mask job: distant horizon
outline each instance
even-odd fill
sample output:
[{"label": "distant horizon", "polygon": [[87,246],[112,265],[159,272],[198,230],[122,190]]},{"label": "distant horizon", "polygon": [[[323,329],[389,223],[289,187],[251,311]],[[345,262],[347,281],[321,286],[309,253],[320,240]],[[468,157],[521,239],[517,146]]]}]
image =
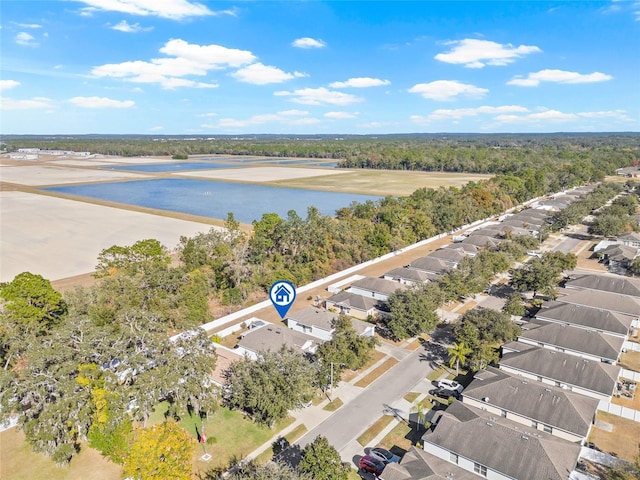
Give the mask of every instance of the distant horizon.
[{"label": "distant horizon", "polygon": [[18,135],[82,135],[98,132],[107,135],[187,135],[200,136],[281,135],[396,135],[424,131],[445,134],[479,134],[640,132],[640,56],[640,2],[608,0],[581,2],[553,1],[416,1],[258,0],[254,1],[210,0],[69,0],[3,1],[1,26],[0,133]]}]

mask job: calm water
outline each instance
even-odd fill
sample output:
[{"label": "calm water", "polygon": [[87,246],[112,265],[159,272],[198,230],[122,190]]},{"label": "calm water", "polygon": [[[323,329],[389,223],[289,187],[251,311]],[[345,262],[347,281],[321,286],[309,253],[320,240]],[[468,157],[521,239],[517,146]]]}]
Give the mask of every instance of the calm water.
[{"label": "calm water", "polygon": [[368,200],[376,200],[382,197],[377,196],[317,191],[250,184],[243,184],[194,179],[154,179],[148,180],[45,188],[44,190],[64,193],[115,202],[214,218],[225,219],[229,212],[233,212],[237,221],[248,223],[261,218],[263,213],[276,213],[285,219],[288,210],[295,210],[302,218],[306,217],[308,206],[315,206],[323,214],[334,216],[336,210],[348,206],[354,201],[362,203]]},{"label": "calm water", "polygon": [[229,168],[238,168],[237,164],[208,163],[196,162],[178,162],[176,163],[153,164],[131,165],[118,165],[102,167],[103,169],[114,170],[132,171],[153,172],[174,172],[179,171],[202,170]]}]

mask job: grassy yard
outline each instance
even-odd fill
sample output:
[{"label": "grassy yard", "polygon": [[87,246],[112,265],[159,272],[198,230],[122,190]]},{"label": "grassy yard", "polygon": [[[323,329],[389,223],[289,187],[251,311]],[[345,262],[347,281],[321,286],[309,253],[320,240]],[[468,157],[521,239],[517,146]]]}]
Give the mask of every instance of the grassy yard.
[{"label": "grassy yard", "polygon": [[360,380],[354,384],[358,387],[365,387],[369,385],[394,366],[399,362],[396,358],[390,357]]},{"label": "grassy yard", "polygon": [[596,421],[602,421],[613,425],[612,433],[596,427],[593,427],[589,436],[588,440],[592,442],[603,451],[617,456],[622,459],[629,461],[633,461],[634,456],[638,455],[638,445],[640,437],[640,423],[600,411],[596,415]]},{"label": "grassy yard", "polygon": [[[308,431],[307,427],[303,424],[300,424],[291,431],[283,436],[289,445],[293,443],[301,437]],[[259,455],[255,459],[257,463],[262,464],[266,463],[273,458],[276,452],[275,448],[281,449],[273,444]]]},{"label": "grassy yard", "polygon": [[115,480],[121,479],[121,467],[104,458],[99,452],[84,445],[80,453],[74,457],[68,466],[59,467],[47,456],[33,452],[25,440],[24,434],[15,428],[0,432],[0,478],[4,480]]},{"label": "grassy yard", "polygon": [[640,372],[640,352],[628,352],[621,355],[619,364],[625,368],[635,371]]},{"label": "grassy yard", "polygon": [[343,401],[339,398],[336,398],[323,407],[323,410],[330,411],[332,412],[335,411],[343,405]]},{"label": "grassy yard", "polygon": [[394,418],[392,415],[385,415],[380,418],[370,427],[356,439],[363,446],[367,445],[379,434],[384,430]]},{"label": "grassy yard", "polygon": [[358,370],[345,370],[341,377],[342,381],[348,382],[357,376],[360,372],[365,370],[369,368],[380,360],[385,357],[385,353],[376,350],[374,351],[370,360],[362,369]]}]

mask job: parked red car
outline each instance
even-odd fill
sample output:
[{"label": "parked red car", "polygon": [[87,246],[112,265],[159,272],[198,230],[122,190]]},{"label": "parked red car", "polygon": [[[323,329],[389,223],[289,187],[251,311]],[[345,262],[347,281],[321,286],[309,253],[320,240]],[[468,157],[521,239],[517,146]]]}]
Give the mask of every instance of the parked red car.
[{"label": "parked red car", "polygon": [[369,455],[364,455],[366,456],[361,457],[359,461],[359,468],[367,472],[372,473],[376,475],[380,475],[385,467],[384,463]]}]

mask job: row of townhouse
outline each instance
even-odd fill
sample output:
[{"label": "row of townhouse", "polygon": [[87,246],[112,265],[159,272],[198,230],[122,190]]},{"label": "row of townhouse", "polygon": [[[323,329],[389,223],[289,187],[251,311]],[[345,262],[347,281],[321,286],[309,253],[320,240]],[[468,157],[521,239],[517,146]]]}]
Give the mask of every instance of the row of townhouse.
[{"label": "row of townhouse", "polygon": [[533,321],[523,325],[523,331],[518,340],[504,345],[502,357],[498,367],[488,367],[476,373],[472,382],[463,392],[462,401],[457,401],[433,418],[433,423],[423,437],[423,450],[412,447],[399,464],[389,465],[382,474],[383,480],[473,478],[534,480],[551,479],[565,480],[571,476],[580,457],[581,446],[590,433],[601,399],[610,400],[617,388],[620,370],[616,364],[631,330],[637,325],[640,314],[640,282],[623,277],[607,275],[577,275],[567,281],[556,301],[545,304]]}]

